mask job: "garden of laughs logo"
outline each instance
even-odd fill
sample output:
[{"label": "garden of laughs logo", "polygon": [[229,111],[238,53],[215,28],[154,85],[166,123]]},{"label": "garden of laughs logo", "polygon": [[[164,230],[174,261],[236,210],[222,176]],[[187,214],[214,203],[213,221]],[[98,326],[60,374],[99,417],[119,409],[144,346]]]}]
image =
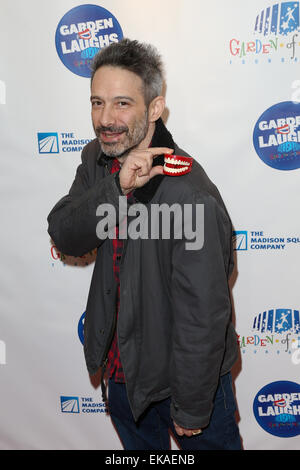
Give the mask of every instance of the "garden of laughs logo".
[{"label": "garden of laughs logo", "polygon": [[123,35],[121,27],[117,20],[112,13],[104,8],[97,5],[88,4],[84,4],[71,9],[61,19],[57,27],[55,38],[56,49],[59,57],[65,67],[75,74],[84,77],[91,77],[91,71],[90,67],[94,56],[104,47],[112,43],[117,42],[122,39]]},{"label": "garden of laughs logo", "polygon": [[257,154],[265,164],[277,170],[294,170],[300,167],[300,102],[285,101],[274,105],[267,109],[259,118],[254,128],[253,137],[253,143]]},{"label": "garden of laughs logo", "polygon": [[277,437],[288,438],[300,435],[300,384],[289,381],[276,381],[268,384],[261,388],[255,397],[253,404],[253,411],[258,424],[267,432]]}]

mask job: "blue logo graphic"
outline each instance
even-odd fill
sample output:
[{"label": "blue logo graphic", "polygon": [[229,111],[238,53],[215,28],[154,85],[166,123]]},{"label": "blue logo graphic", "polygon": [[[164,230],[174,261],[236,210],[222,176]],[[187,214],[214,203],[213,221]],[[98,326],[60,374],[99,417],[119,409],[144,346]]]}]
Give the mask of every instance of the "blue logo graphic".
[{"label": "blue logo graphic", "polygon": [[285,333],[289,331],[296,334],[300,333],[299,310],[286,309],[280,308],[275,309],[271,309],[258,314],[254,319],[253,325],[253,329],[262,333],[274,333],[281,334]]},{"label": "blue logo graphic", "polygon": [[84,312],[80,318],[79,322],[78,323],[78,330],[77,328],[79,338],[83,346],[84,344],[84,328],[85,312]]},{"label": "blue logo graphic", "polygon": [[55,154],[59,153],[58,134],[54,132],[52,133],[39,133],[37,134],[38,138],[38,149],[40,154]]},{"label": "blue logo graphic", "polygon": [[248,236],[247,231],[234,231],[233,234],[233,239],[234,249],[243,251],[248,249]]},{"label": "blue logo graphic", "polygon": [[300,168],[300,103],[287,101],[275,105],[266,110],[259,118],[255,126],[253,136],[253,141],[256,152],[262,161],[270,167],[280,170],[294,170]]},{"label": "blue logo graphic", "polygon": [[117,20],[114,15],[104,8],[96,5],[87,4],[73,8],[66,13],[58,24],[55,37],[56,49],[59,56],[64,65],[72,72],[83,77],[91,77],[91,72],[90,67],[93,58],[97,52],[104,47],[112,43],[121,40],[123,36],[122,30]]},{"label": "blue logo graphic", "polygon": [[286,381],[277,381],[264,386],[257,394],[253,403],[253,411],[258,424],[267,432],[275,436],[287,438],[290,437],[294,437],[300,434],[300,385],[294,382]]},{"label": "blue logo graphic", "polygon": [[79,407],[79,401],[78,397],[74,397],[62,396],[60,397],[61,407],[61,412],[66,413],[78,413],[80,412]]},{"label": "blue logo graphic", "polygon": [[261,12],[256,18],[254,31],[263,35],[266,36],[272,33],[281,35],[285,36],[290,33],[294,31],[299,31],[299,2],[291,1],[289,2],[284,2],[280,4],[276,4],[261,11]]}]

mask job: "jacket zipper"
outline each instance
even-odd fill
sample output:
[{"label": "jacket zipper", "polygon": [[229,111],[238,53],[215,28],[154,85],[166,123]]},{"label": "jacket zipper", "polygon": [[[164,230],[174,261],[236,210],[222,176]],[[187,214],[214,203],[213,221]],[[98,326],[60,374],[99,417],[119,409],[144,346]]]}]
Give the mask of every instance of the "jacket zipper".
[{"label": "jacket zipper", "polygon": [[105,374],[108,361],[108,354],[113,338],[115,332],[116,324],[116,312],[114,311],[112,327],[111,326],[110,334],[108,340],[106,344],[105,352],[104,353],[101,368],[102,366],[101,375],[101,379],[100,379],[102,395],[102,400],[103,402],[107,402],[106,386],[104,380],[104,374]]},{"label": "jacket zipper", "polygon": [[[117,317],[116,312],[114,309],[113,321],[112,326],[110,332],[109,338],[106,344],[105,353],[104,353],[101,367],[102,367],[101,373],[101,377],[100,384],[101,382],[102,400],[103,402],[107,402],[107,398],[106,387],[104,380],[104,376],[106,371],[106,369],[108,362],[108,355],[110,348],[114,335],[116,327],[116,323]],[[108,175],[110,174],[108,169],[108,165],[109,164],[105,163],[105,169]],[[121,262],[122,262],[124,252],[123,251]]]},{"label": "jacket zipper", "polygon": [[[113,338],[116,326],[116,313],[114,309],[112,326],[110,332],[106,345],[105,351],[103,355],[101,375],[101,378],[100,383],[101,381],[102,400],[105,404],[107,401],[106,385],[104,381],[104,377],[106,370],[108,362],[108,355],[109,351]],[[108,175],[110,174],[107,163],[106,161],[104,166],[107,174]]]}]

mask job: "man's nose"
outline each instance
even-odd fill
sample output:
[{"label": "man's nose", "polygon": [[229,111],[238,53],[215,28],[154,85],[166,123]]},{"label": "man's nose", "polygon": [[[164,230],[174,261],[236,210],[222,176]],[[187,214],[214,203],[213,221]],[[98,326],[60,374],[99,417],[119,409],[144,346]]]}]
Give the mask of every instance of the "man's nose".
[{"label": "man's nose", "polygon": [[103,127],[107,127],[112,126],[115,122],[115,113],[112,107],[108,105],[105,105],[102,110],[100,117],[100,122]]}]

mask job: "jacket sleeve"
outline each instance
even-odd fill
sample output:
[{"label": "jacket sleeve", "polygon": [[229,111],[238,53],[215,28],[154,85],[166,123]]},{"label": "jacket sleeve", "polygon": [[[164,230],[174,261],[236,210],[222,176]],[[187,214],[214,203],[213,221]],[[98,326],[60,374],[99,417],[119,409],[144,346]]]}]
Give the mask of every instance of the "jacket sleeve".
[{"label": "jacket sleeve", "polygon": [[[172,268],[172,296],[173,316],[171,376],[171,416],[177,424],[185,428],[194,429],[206,427],[209,423],[215,393],[218,385],[222,361],[224,356],[227,330],[231,319],[231,304],[228,284],[231,256],[231,222],[222,206],[211,196],[195,195],[193,201],[194,210],[197,204],[203,204],[204,214],[201,226],[197,220],[198,229],[203,230],[204,236],[203,247],[186,250],[186,237],[173,241]],[[193,224],[196,218],[193,211]]]},{"label": "jacket sleeve", "polygon": [[[116,219],[117,221],[120,191],[114,174],[101,178],[95,178],[95,170],[91,168],[91,162],[88,161],[88,153],[84,149],[82,155],[82,162],[77,169],[75,179],[68,194],[61,199],[53,208],[48,216],[48,232],[58,249],[64,254],[74,256],[81,256],[101,245],[110,232],[114,228],[107,225],[100,235],[96,230],[98,222],[105,217],[108,219],[107,214],[97,215],[97,209],[102,204],[108,204],[115,209]],[[115,222],[112,217],[110,221]]]}]

